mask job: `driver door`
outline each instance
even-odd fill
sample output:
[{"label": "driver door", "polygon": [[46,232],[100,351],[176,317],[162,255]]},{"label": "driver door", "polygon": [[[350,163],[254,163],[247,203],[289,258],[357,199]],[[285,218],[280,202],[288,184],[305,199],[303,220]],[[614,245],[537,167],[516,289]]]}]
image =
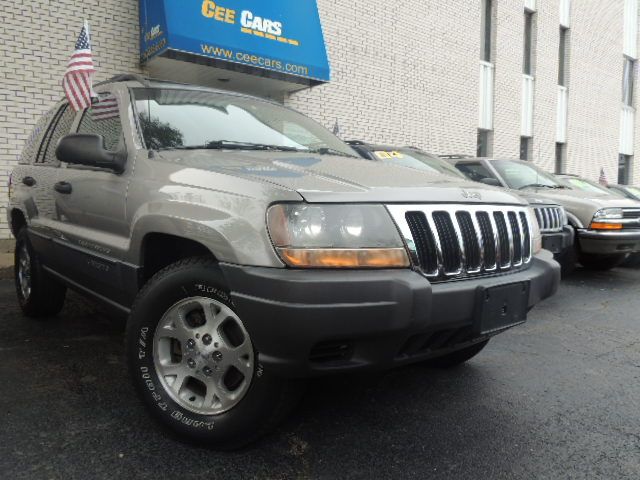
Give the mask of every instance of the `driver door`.
[{"label": "driver door", "polygon": [[[109,170],[79,165],[62,164],[54,190],[56,210],[65,233],[59,247],[65,261],[63,274],[86,289],[119,303],[123,302],[122,281],[122,260],[129,243],[129,229],[125,211],[127,191],[132,169],[128,161],[125,170],[121,175]],[[94,134],[103,136],[107,150],[126,152],[133,147],[127,145],[121,120],[121,102],[116,95],[101,94],[101,101],[83,112],[77,126],[77,133]],[[107,102],[113,107],[106,113],[104,106]]]}]

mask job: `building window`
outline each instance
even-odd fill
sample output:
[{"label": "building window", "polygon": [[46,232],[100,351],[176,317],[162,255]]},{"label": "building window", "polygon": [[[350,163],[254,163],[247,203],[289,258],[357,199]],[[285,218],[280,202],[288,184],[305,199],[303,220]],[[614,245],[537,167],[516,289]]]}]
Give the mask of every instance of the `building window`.
[{"label": "building window", "polygon": [[555,173],[560,174],[565,173],[566,157],[566,145],[562,143],[556,143],[555,154]]},{"label": "building window", "polygon": [[477,151],[476,153],[477,157],[489,157],[492,149],[492,131],[486,130],[478,130],[477,143]]},{"label": "building window", "polygon": [[558,80],[558,85],[567,87],[567,80],[566,76],[567,56],[567,48],[569,29],[560,26],[559,49],[559,57]]},{"label": "building window", "polygon": [[520,159],[523,160],[529,160],[530,158],[530,148],[532,143],[532,139],[529,137],[523,137],[525,136],[521,137],[520,146]]},{"label": "building window", "polygon": [[492,44],[493,22],[493,0],[483,0],[482,5],[482,26],[481,59],[486,62],[492,62]]},{"label": "building window", "polygon": [[625,105],[632,107],[633,105],[634,74],[636,61],[625,56],[624,60],[623,77],[623,91],[622,100]]},{"label": "building window", "polygon": [[631,170],[632,160],[632,156],[628,155],[620,154],[619,156],[618,171],[618,184],[625,185],[629,184]]},{"label": "building window", "polygon": [[534,40],[533,36],[534,28],[534,12],[525,10],[524,39],[524,47],[523,70],[523,74],[533,76],[533,60]]}]

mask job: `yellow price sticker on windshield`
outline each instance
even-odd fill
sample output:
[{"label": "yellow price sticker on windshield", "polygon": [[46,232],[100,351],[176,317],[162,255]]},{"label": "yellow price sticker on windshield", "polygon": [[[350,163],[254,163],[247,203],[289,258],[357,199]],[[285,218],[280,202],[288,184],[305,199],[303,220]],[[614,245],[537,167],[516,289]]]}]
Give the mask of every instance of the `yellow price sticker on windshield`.
[{"label": "yellow price sticker on windshield", "polygon": [[374,153],[378,158],[383,159],[399,158],[398,159],[404,158],[403,154],[397,151],[375,151]]}]

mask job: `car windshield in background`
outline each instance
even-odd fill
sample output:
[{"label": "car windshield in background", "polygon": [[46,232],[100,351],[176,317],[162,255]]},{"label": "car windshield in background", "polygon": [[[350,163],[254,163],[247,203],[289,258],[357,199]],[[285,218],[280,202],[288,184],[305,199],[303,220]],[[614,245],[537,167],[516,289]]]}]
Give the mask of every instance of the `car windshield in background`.
[{"label": "car windshield in background", "polygon": [[175,89],[133,89],[137,113],[147,148],[159,150],[178,149],[237,149],[299,151],[322,154],[357,156],[351,148],[316,122],[294,111],[270,102],[243,96],[197,90]]},{"label": "car windshield in background", "polygon": [[559,183],[550,175],[531,164],[519,161],[501,160],[496,160],[491,163],[510,188],[515,189],[536,188],[553,188],[551,189],[563,188],[563,186]]},{"label": "car windshield in background", "polygon": [[421,151],[409,148],[401,148],[393,150],[376,150],[372,152],[375,158],[386,163],[398,165],[425,171],[432,173],[437,173],[465,179],[467,178],[453,166],[444,160],[437,157]]},{"label": "car windshield in background", "polygon": [[626,187],[629,192],[635,196],[640,197],[640,188],[636,187]]},{"label": "car windshield in background", "polygon": [[592,193],[612,195],[619,195],[611,190],[592,182],[576,177],[561,177],[566,184],[572,188]]}]

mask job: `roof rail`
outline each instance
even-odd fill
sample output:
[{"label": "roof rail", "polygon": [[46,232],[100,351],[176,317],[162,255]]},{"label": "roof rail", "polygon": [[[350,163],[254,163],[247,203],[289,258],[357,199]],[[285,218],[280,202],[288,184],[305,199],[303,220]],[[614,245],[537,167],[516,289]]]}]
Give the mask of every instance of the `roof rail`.
[{"label": "roof rail", "polygon": [[470,155],[458,154],[445,154],[443,155],[438,155],[438,157],[445,159],[457,159],[474,158],[474,157]]},{"label": "roof rail", "polygon": [[347,143],[349,145],[363,145],[367,144],[363,141],[359,140],[346,140],[345,143]]},{"label": "roof rail", "polygon": [[149,79],[141,75],[137,74],[119,74],[114,76],[109,79],[96,84],[97,87],[104,84],[125,82],[130,81],[137,81],[146,87],[150,87]]}]

